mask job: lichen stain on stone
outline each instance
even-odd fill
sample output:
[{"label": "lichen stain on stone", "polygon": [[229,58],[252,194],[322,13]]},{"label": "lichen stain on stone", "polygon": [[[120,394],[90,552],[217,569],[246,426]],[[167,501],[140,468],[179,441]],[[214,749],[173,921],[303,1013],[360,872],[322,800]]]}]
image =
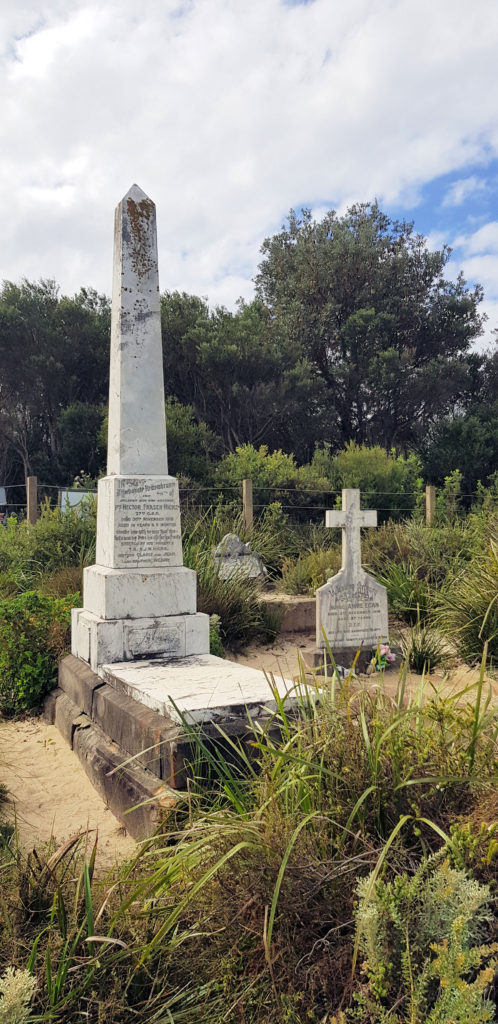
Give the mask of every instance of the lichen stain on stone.
[{"label": "lichen stain on stone", "polygon": [[154,249],[151,253],[150,238],[150,230],[154,222],[154,204],[148,197],[138,202],[129,197],[126,202],[128,219],[130,227],[130,234],[131,250],[130,255],[134,272],[141,278],[146,276],[155,268],[156,262]]}]

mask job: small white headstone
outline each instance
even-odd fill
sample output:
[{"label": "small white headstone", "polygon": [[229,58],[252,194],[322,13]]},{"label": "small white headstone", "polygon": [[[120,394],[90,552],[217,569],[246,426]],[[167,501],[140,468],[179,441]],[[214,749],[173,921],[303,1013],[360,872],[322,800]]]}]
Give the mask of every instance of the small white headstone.
[{"label": "small white headstone", "polygon": [[267,575],[267,570],[260,555],[252,551],[250,543],[241,541],[236,534],[230,533],[225,535],[214,550],[214,556],[220,578],[227,579],[240,574],[246,578],[264,580]]},{"label": "small white headstone", "polygon": [[340,571],[316,591],[316,635],[317,647],[324,649],[326,644],[322,628],[336,660],[344,660],[349,651],[353,657],[358,650],[375,649],[379,642],[388,642],[388,614],[386,589],[363,570],[361,562],[361,549],[360,528],[377,526],[377,511],[360,511],[360,491],[356,489],[343,489],[342,494],[342,510],[326,512],[326,526],[342,528],[342,566]]}]

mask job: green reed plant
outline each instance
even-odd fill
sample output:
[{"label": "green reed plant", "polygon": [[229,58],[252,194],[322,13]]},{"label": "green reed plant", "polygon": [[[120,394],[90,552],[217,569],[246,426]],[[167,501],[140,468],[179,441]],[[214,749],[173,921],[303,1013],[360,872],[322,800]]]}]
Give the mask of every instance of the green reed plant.
[{"label": "green reed plant", "polygon": [[407,634],[402,634],[399,639],[402,656],[412,670],[421,674],[425,669],[428,673],[443,662],[448,653],[448,646],[441,634],[431,625],[426,622],[421,623],[420,616]]},{"label": "green reed plant", "polygon": [[386,587],[389,605],[394,615],[413,625],[426,618],[429,601],[429,593],[427,583],[420,575],[420,570],[411,563],[400,563],[392,562],[386,562],[382,571],[377,572],[376,577],[381,584]]},{"label": "green reed plant", "polygon": [[439,593],[435,602],[435,621],[441,630],[455,646],[461,657],[467,661],[480,660],[486,642],[488,658],[496,664],[498,657],[498,541],[493,539],[486,554],[482,558],[476,555],[464,570],[453,574],[448,580],[447,584]]}]

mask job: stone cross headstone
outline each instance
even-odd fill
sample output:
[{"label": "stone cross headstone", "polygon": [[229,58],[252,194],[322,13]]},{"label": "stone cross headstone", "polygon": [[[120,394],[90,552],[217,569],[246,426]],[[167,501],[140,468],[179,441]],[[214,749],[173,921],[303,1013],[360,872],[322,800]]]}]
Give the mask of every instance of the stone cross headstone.
[{"label": "stone cross headstone", "polygon": [[381,643],[388,642],[388,614],[386,589],[363,570],[361,560],[361,539],[360,528],[377,526],[377,511],[361,511],[360,506],[360,491],[356,489],[343,489],[342,494],[342,510],[326,511],[326,526],[342,528],[342,563],[341,570],[316,591],[316,646],[322,651],[326,645],[323,630],[337,663],[350,665],[359,649],[366,656]]},{"label": "stone cross headstone", "polygon": [[155,205],[135,184],[116,208],[111,333],[108,451],[107,475],[98,484],[96,564],[84,570],[84,608],[73,612],[72,653],[89,663],[96,672],[102,665],[159,655],[177,658],[209,652],[209,616],[196,613],[196,574],[183,566],[178,485],[176,479],[168,475]]}]

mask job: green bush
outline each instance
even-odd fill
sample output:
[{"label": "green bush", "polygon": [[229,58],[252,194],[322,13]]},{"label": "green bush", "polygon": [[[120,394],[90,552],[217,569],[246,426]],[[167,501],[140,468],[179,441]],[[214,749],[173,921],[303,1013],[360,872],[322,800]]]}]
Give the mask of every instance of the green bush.
[{"label": "green bush", "polygon": [[435,619],[442,631],[455,646],[462,658],[467,661],[480,660],[486,641],[488,658],[496,664],[498,659],[498,541],[492,541],[487,553],[484,557],[475,556],[464,569],[453,573],[435,599]]},{"label": "green bush", "polygon": [[10,716],[38,708],[43,698],[56,684],[58,660],[69,647],[70,609],[80,601],[77,594],[61,599],[56,599],[37,591],[29,591],[11,600],[0,601],[0,711],[5,715]]},{"label": "green bush", "polygon": [[462,475],[459,469],[455,469],[450,475],[445,477],[443,488],[439,490],[436,499],[436,522],[455,524],[462,511],[462,499],[461,495],[462,487]]},{"label": "green bush", "polygon": [[[439,863],[433,858],[422,862],[412,878],[403,873],[388,883],[371,876],[361,880],[358,886],[359,901],[356,913],[359,948],[363,958],[362,969],[368,982],[357,996],[363,1024],[408,1024],[424,1020],[429,1024],[452,1024],[456,1021],[479,1024],[495,1019],[492,1006],[485,996],[485,991],[493,977],[496,964],[497,944],[475,945],[485,934],[485,925],[490,919],[491,892],[489,888],[470,878],[462,871],[452,868],[447,860]],[[358,1020],[357,1010],[345,1019]]]},{"label": "green bush", "polygon": [[341,565],[341,552],[340,547],[303,553],[296,559],[285,559],[282,568],[282,576],[278,583],[277,588],[287,594],[312,594],[330,578],[337,573]]},{"label": "green bush", "polygon": [[[422,492],[421,467],[420,459],[412,453],[405,457],[394,452],[389,453],[380,446],[359,445],[352,441],[338,454],[333,455],[328,444],[316,449],[311,465],[317,476],[326,477],[332,489],[338,491],[344,488],[359,488],[362,492],[362,507],[378,509],[379,523],[392,519],[400,519],[412,513]],[[336,503],[340,508],[340,497]]]},{"label": "green bush", "polygon": [[315,515],[322,517],[324,506],[331,507],[334,497],[331,493],[331,485],[327,478],[309,465],[297,466],[294,455],[285,453],[280,450],[270,453],[267,446],[263,444],[258,450],[250,444],[245,444],[223,458],[216,468],[215,479],[220,486],[239,490],[243,478],[251,478],[253,483],[255,511],[274,502],[280,502],[285,511],[293,509],[293,518],[305,521],[310,518],[311,510],[316,509]]},{"label": "green bush", "polygon": [[40,517],[34,525],[18,521],[13,517],[9,518],[7,528],[0,530],[0,579],[10,580],[10,587],[19,593],[39,587],[41,578],[71,566],[78,567],[94,563],[95,559],[96,515],[96,501],[90,496],[76,509],[50,508],[48,503],[42,506]]}]

